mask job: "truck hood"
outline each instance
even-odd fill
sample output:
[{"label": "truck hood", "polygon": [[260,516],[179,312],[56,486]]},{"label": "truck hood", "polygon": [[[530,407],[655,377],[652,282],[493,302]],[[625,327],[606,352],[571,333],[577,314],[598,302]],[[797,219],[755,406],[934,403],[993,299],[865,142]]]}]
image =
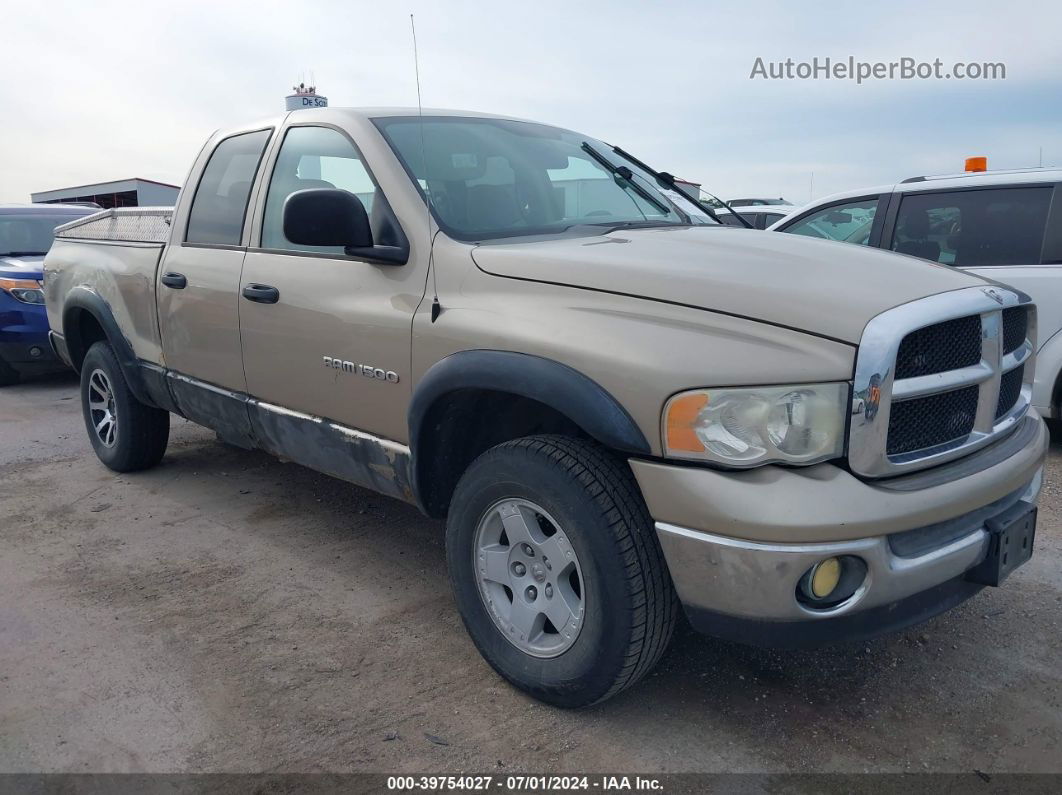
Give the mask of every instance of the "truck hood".
[{"label": "truck hood", "polygon": [[473,249],[473,260],[482,271],[499,276],[545,282],[691,306],[784,326],[855,344],[869,319],[888,309],[929,295],[984,284],[982,279],[911,257],[852,244],[828,242],[792,235],[713,226],[620,230],[601,236],[483,244]]},{"label": "truck hood", "polygon": [[0,256],[0,277],[16,279],[29,279],[42,280],[44,255],[35,255],[33,256]]}]

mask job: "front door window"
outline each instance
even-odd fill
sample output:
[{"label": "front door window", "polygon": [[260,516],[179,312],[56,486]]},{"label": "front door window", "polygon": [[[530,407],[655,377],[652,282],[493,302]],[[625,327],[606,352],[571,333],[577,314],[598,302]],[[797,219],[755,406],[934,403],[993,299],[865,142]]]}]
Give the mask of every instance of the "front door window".
[{"label": "front door window", "polygon": [[317,127],[291,127],[286,134],[273,171],[265,204],[262,234],[262,247],[269,249],[305,251],[343,255],[342,247],[310,246],[292,243],[283,234],[283,205],[288,196],[299,190],[315,188],[340,189],[352,193],[358,197],[371,217],[377,189],[362,160],[361,155],[346,136],[331,128]]}]

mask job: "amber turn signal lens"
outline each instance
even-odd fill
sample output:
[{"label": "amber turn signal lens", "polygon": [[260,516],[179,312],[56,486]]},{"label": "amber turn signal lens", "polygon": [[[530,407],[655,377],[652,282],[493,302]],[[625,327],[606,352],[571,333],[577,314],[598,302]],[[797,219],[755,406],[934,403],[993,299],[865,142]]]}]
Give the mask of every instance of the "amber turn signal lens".
[{"label": "amber turn signal lens", "polygon": [[668,408],[666,423],[667,447],[671,451],[700,452],[704,450],[704,446],[695,432],[695,427],[698,415],[703,408],[707,405],[709,398],[707,393],[692,393],[680,397],[671,402]]},{"label": "amber turn signal lens", "polygon": [[42,286],[40,282],[36,280],[22,279],[0,278],[0,289],[8,290],[17,289],[38,289]]}]

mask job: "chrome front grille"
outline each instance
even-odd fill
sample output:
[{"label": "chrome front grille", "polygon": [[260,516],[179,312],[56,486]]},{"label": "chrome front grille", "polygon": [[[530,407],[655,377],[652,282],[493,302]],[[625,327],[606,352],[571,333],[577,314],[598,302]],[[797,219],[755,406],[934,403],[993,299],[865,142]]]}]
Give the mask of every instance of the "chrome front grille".
[{"label": "chrome front grille", "polygon": [[894,403],[891,410],[886,453],[891,456],[902,455],[964,438],[973,430],[978,406],[979,388],[975,385],[955,390],[934,394]]},{"label": "chrome front grille", "polygon": [[979,316],[973,315],[942,322],[907,334],[901,342],[897,355],[895,373],[895,379],[905,379],[947,371],[977,364],[981,359],[981,324]]},{"label": "chrome front grille", "polygon": [[1018,367],[1003,374],[1000,380],[1000,391],[995,416],[997,420],[1007,414],[1017,403],[1021,395],[1021,388],[1024,381],[1024,375],[1025,365],[1019,365]]},{"label": "chrome front grille", "polygon": [[908,303],[875,317],[865,328],[857,359],[849,440],[849,462],[853,472],[870,477],[881,477],[936,465],[968,454],[1011,431],[1029,408],[1033,375],[1035,309],[1028,296],[1012,288],[984,286],[959,290]]},{"label": "chrome front grille", "polygon": [[1004,354],[1011,353],[1022,345],[1027,340],[1028,322],[1028,307],[1020,306],[1005,308],[1002,313],[1003,345]]}]

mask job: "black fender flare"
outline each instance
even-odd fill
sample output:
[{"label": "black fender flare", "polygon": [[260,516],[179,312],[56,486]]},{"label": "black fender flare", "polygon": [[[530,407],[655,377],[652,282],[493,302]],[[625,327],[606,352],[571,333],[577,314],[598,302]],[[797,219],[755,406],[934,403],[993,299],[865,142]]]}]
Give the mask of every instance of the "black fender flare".
[{"label": "black fender flare", "polygon": [[141,374],[139,363],[130,343],[121,331],[111,308],[99,294],[85,287],[74,287],[64,301],[62,317],[64,339],[73,367],[79,371],[87,349],[81,339],[78,324],[73,321],[79,312],[86,312],[98,322],[115,354],[127,383],[137,400],[151,406],[157,405],[148,392]]},{"label": "black fender flare", "polygon": [[463,389],[482,389],[511,394],[535,400],[558,411],[603,445],[618,451],[650,456],[651,449],[644,434],[624,407],[604,388],[586,375],[563,363],[530,354],[498,350],[466,350],[449,355],[430,367],[414,389],[408,412],[414,494],[424,494],[416,452],[425,431],[425,422],[433,405],[446,394]]}]

